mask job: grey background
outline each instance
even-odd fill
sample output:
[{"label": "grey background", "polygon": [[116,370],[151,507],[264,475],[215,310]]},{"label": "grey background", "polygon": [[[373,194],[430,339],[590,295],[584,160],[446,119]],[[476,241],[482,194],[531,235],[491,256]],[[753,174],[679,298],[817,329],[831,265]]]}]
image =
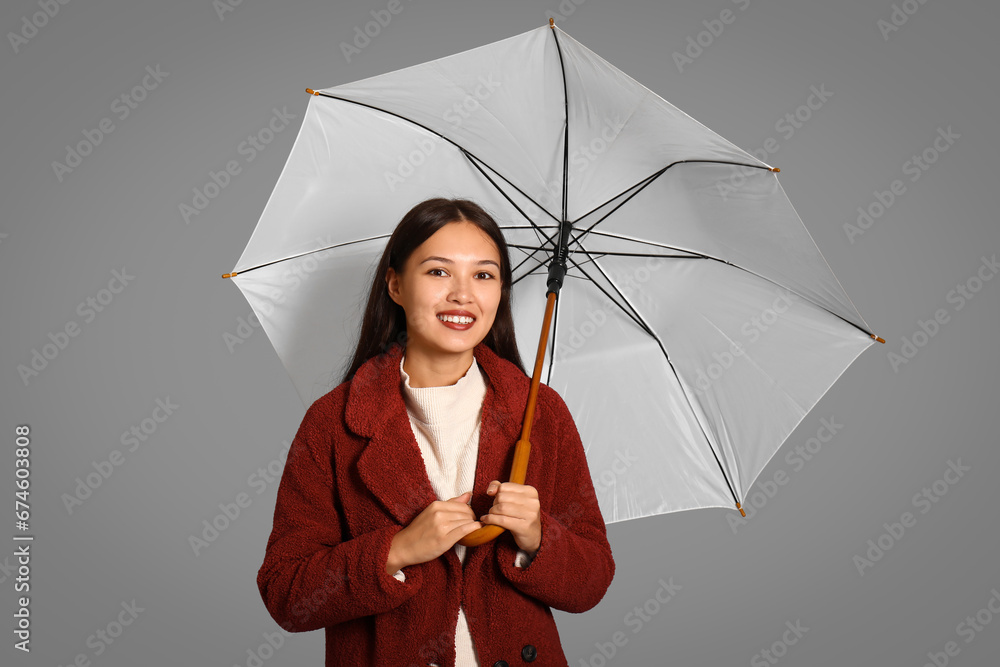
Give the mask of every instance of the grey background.
[{"label": "grey background", "polygon": [[[349,63],[339,48],[387,2],[344,3],[244,1],[220,19],[211,2],[117,2],[69,2],[16,52],[8,37],[0,48],[3,212],[0,233],[3,362],[0,382],[3,540],[14,534],[14,427],[26,423],[32,428],[32,650],[29,656],[12,648],[13,576],[3,576],[3,665],[68,665],[82,652],[94,665],[243,665],[276,628],[254,586],[271,522],[277,481],[252,487],[249,477],[273,461],[295,433],[305,409],[261,330],[230,351],[224,340],[251,311],[236,287],[219,276],[234,266],[280,173],[308,101],[304,89],[337,85],[474,48],[546,24],[551,13],[566,32],[701,122],[748,151],[775,137],[780,149],[767,158],[814,239],[864,318],[888,342],[865,351],[802,422],[758,480],[784,470],[788,481],[741,527],[722,509],[679,513],[609,526],[618,574],[602,603],[582,616],[554,612],[571,666],[606,664],[598,649],[621,630],[626,640],[607,665],[769,665],[760,652],[781,641],[787,622],[809,628],[776,662],[789,665],[922,665],[953,640],[960,651],[949,663],[968,667],[994,664],[1000,649],[1000,619],[984,609],[1000,586],[997,471],[998,279],[988,282],[960,309],[946,296],[1000,249],[996,204],[997,7],[980,1],[926,2],[885,38],[877,21],[891,21],[893,2],[649,2],[402,1],[404,9]],[[70,515],[62,501],[109,453],[167,397],[179,407]],[[288,638],[263,665],[322,665],[324,634],[315,631]],[[244,169],[189,225],[177,208],[232,158]],[[116,128],[60,183],[51,165],[106,116]],[[253,502],[197,557],[187,540],[244,491]],[[907,190],[852,244],[843,228],[897,178]],[[297,116],[251,163],[236,151],[240,142],[266,125],[275,106]],[[27,385],[17,370],[72,320],[81,330]],[[902,167],[949,125],[960,137],[913,183]],[[168,75],[123,121],[110,106],[157,64]],[[862,576],[854,562],[907,510],[916,520]],[[894,370],[889,359],[940,308],[950,316],[912,359]],[[89,323],[76,311],[122,268],[135,278]],[[734,20],[680,71],[672,58],[728,7]],[[971,468],[923,515],[912,500],[958,460]],[[87,641],[134,599],[142,612],[101,655]],[[844,427],[798,470],[784,456],[816,434],[823,417]],[[806,102],[812,85],[833,93],[789,138],[775,124]],[[3,33],[15,32],[40,8],[36,1],[16,0],[0,8]],[[682,589],[635,631],[634,614],[670,577]],[[970,639],[966,617],[986,623]],[[0,555],[12,561],[12,540]]]}]

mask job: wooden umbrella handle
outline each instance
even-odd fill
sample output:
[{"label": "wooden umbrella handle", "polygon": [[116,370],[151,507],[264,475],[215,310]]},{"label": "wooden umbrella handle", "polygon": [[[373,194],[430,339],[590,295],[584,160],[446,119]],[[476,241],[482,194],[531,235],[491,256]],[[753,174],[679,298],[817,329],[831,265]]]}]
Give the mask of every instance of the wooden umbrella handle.
[{"label": "wooden umbrella handle", "polygon": [[[531,445],[529,438],[536,402],[544,356],[546,352],[551,319],[557,296],[555,291],[550,291],[547,296],[547,301],[541,334],[538,346],[529,395],[520,439],[516,444],[509,481],[519,484],[524,484]],[[466,547],[481,545],[494,539],[506,529],[490,523],[470,533],[457,542]]]}]

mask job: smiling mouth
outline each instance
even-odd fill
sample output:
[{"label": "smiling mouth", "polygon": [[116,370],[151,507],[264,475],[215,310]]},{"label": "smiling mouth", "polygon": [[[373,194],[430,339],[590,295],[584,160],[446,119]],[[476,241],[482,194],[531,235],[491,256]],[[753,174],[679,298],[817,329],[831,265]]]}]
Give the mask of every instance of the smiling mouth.
[{"label": "smiling mouth", "polygon": [[457,324],[470,324],[474,322],[475,318],[464,316],[442,315],[437,315],[437,318],[442,321]]}]

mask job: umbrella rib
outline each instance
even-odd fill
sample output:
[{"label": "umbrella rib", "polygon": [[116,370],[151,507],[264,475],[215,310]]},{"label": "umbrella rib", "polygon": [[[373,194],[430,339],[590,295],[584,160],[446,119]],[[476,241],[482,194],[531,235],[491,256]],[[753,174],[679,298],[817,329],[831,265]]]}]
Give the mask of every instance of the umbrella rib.
[{"label": "umbrella rib", "polygon": [[[486,162],[450,138],[416,120],[403,116],[395,112],[362,102],[341,97],[317,90],[312,94],[355,104],[391,115],[404,121],[415,125],[443,139],[453,145],[468,156],[473,157],[487,167],[540,209],[555,219],[555,217],[531,197],[525,193],[497,170]],[[496,183],[491,182],[496,187]],[[501,189],[497,188],[502,193]]]},{"label": "umbrella rib", "polygon": [[677,160],[648,176],[640,180],[578,218],[573,222],[575,223],[585,218],[609,203],[620,197],[631,189],[639,187],[638,189],[621,202],[615,208],[608,212],[587,229],[588,231],[601,222],[612,213],[669,169],[677,164],[692,163],[708,163],[727,164],[737,166],[743,166],[772,171],[771,168],[732,161],[703,159]]},{"label": "umbrella rib", "polygon": [[[545,234],[542,230],[510,197],[505,191],[496,184],[477,162],[479,159],[464,149],[459,147],[473,165],[475,166],[497,191],[501,193],[519,213],[523,216],[535,233],[541,244],[540,235],[544,237],[547,242],[552,242],[552,237]],[[541,245],[523,260],[515,267],[513,267],[512,272],[520,268],[524,263],[533,258],[535,253],[542,250],[542,245]],[[502,178],[502,176],[490,167],[492,171]],[[545,211],[549,216],[555,218],[547,211]],[[534,201],[526,195],[525,196],[530,201]],[[482,163],[488,167],[486,163]]]},{"label": "umbrella rib", "polygon": [[372,241],[389,237],[388,233],[375,236],[349,241],[307,251],[279,259],[273,260],[238,272],[234,272],[233,275],[242,275],[247,272],[281,262],[305,256],[311,254],[345,246]]},{"label": "umbrella rib", "polygon": [[[512,268],[512,273],[516,272],[523,264],[534,257],[535,253],[544,250],[544,246],[527,245],[507,243],[508,248],[514,248],[522,250],[531,250],[532,252],[525,257],[522,261]],[[542,230],[533,223],[528,226],[510,225],[500,227],[504,230],[511,229],[536,229],[536,234]],[[539,266],[543,266],[545,262],[539,262],[535,268]],[[551,237],[546,236],[546,241],[551,241]],[[528,274],[535,270],[533,268]]]},{"label": "umbrella rib", "polygon": [[[714,259],[721,262],[730,263],[726,260],[709,255],[704,253],[646,239],[636,238],[613,232],[602,231],[588,232],[586,233],[596,235],[605,236],[644,245],[687,253],[686,257],[693,258]],[[600,251],[604,254],[632,254],[643,257],[660,256],[650,253],[618,253],[610,251]],[[585,235],[583,233],[572,240],[579,243],[579,239]],[[589,252],[581,245],[581,250],[576,252]]]},{"label": "umbrella rib", "polygon": [[568,210],[568,155],[569,137],[568,98],[567,81],[563,56],[556,30],[553,27],[552,32],[555,41],[559,58],[561,75],[562,79],[564,95],[564,152],[562,194],[562,221],[566,221]]},{"label": "umbrella rib", "polygon": [[638,189],[605,214],[582,232],[572,238],[572,242],[580,244],[582,249],[581,239],[590,233],[601,234],[646,244],[673,249],[683,252],[691,252],[703,258],[715,260],[745,271],[762,279],[792,292],[821,309],[835,316],[873,338],[877,338],[874,333],[832,311],[816,301],[789,288],[744,267],[716,257],[663,244],[659,244],[639,239],[635,239],[606,232],[592,232],[594,227],[623,205],[671,167],[677,164],[688,163],[708,163],[729,164],[737,166],[744,166],[774,171],[770,168],[728,161],[716,160],[682,160],[670,164],[615,196],[574,221],[578,222],[631,189],[641,185]]},{"label": "umbrella rib", "polygon": [[[643,320],[633,305],[629,300],[617,287],[614,282],[590,254],[585,248],[583,252],[587,254],[593,264],[597,268],[619,296],[630,308],[625,310],[621,305],[616,303],[635,323],[655,340],[656,340],[666,359],[669,361],[669,356],[662,343],[652,330],[650,326]],[[571,258],[569,258],[575,267],[597,288],[614,302],[614,297],[606,290],[583,269],[580,264]]]},{"label": "umbrella rib", "polygon": [[546,236],[546,240],[551,240],[541,229],[510,197],[502,188],[498,186],[482,168],[478,163],[481,163],[502,178],[510,185],[521,193],[524,197],[537,206],[554,220],[557,220],[551,213],[542,207],[530,197],[501,175],[492,167],[473,154],[461,147],[458,147],[467,157],[470,161],[496,189],[499,192],[511,203],[537,233],[541,233]]},{"label": "umbrella rib", "polygon": [[[865,329],[857,324],[832,311],[808,296],[786,286],[774,280],[740,265],[718,257],[670,245],[630,237],[609,232],[602,231],[593,233],[634,242],[636,243],[691,253],[690,259],[706,259],[716,261],[746,272],[790,292],[830,314],[835,316],[873,338],[875,337],[874,333]],[[657,257],[662,255],[635,253],[636,256],[645,257]],[[575,237],[573,241],[579,243],[579,239],[590,231],[585,233]],[[609,252],[602,252],[602,254],[620,254]],[[581,245],[582,252],[588,252]]]},{"label": "umbrella rib", "polygon": [[512,280],[512,285],[516,285],[522,279],[532,275],[544,275],[544,273],[537,270],[542,269],[544,272],[545,266],[543,263],[538,263],[530,270],[524,273],[520,276]]},{"label": "umbrella rib", "polygon": [[[521,276],[512,280],[512,285],[520,281],[520,279],[528,275],[533,274],[536,269],[540,267],[544,267],[544,262],[538,262],[534,267],[526,272]],[[528,256],[523,260],[516,266],[512,268],[512,274],[516,272],[522,265],[532,258],[532,256]]]},{"label": "umbrella rib", "polygon": [[[591,233],[603,233],[591,231],[595,227],[653,182],[657,178],[674,165],[684,163],[711,163],[730,164],[738,166],[749,166],[757,168],[766,168],[753,165],[728,161],[704,159],[706,160],[687,160],[677,161],[666,166],[627,188],[574,221],[576,223],[618,198],[630,190],[635,189],[632,193],[579,234],[573,237],[572,241],[582,246],[581,239]],[[661,244],[655,244],[637,239],[631,239],[627,237],[606,233],[607,235],[639,242],[668,247]],[[690,252],[682,249],[670,247],[682,252]],[[707,257],[698,253],[701,257]]]},{"label": "umbrella rib", "polygon": [[[689,254],[678,255],[674,254],[633,253],[615,251],[593,251],[597,254],[602,257],[606,255],[617,256],[644,257],[677,258],[695,259],[702,257],[693,256]],[[527,250],[535,249],[535,246],[514,244],[508,244],[508,247]],[[589,256],[590,251],[585,250],[570,250],[571,253],[586,254]]]},{"label": "umbrella rib", "polygon": [[[675,368],[661,340],[644,321],[638,324],[656,341],[672,371],[683,394],[690,410],[703,434],[706,442],[716,461],[720,471],[738,508],[740,504],[739,499],[719,458],[704,426],[698,418],[698,414],[691,403],[688,393]],[[641,317],[627,297],[621,292],[599,264],[592,258],[593,264],[603,275],[636,314],[636,316]],[[570,258],[574,265],[596,286],[610,298],[609,294],[581,268],[579,264]],[[551,381],[552,363],[551,360],[548,368]]]}]

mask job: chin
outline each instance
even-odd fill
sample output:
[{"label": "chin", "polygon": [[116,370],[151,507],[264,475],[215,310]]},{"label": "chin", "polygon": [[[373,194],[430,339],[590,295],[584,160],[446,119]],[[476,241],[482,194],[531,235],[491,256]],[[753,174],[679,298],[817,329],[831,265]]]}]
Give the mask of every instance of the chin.
[{"label": "chin", "polygon": [[462,341],[452,341],[447,344],[440,345],[439,348],[442,352],[454,354],[461,354],[473,350],[482,339],[473,335]]}]

